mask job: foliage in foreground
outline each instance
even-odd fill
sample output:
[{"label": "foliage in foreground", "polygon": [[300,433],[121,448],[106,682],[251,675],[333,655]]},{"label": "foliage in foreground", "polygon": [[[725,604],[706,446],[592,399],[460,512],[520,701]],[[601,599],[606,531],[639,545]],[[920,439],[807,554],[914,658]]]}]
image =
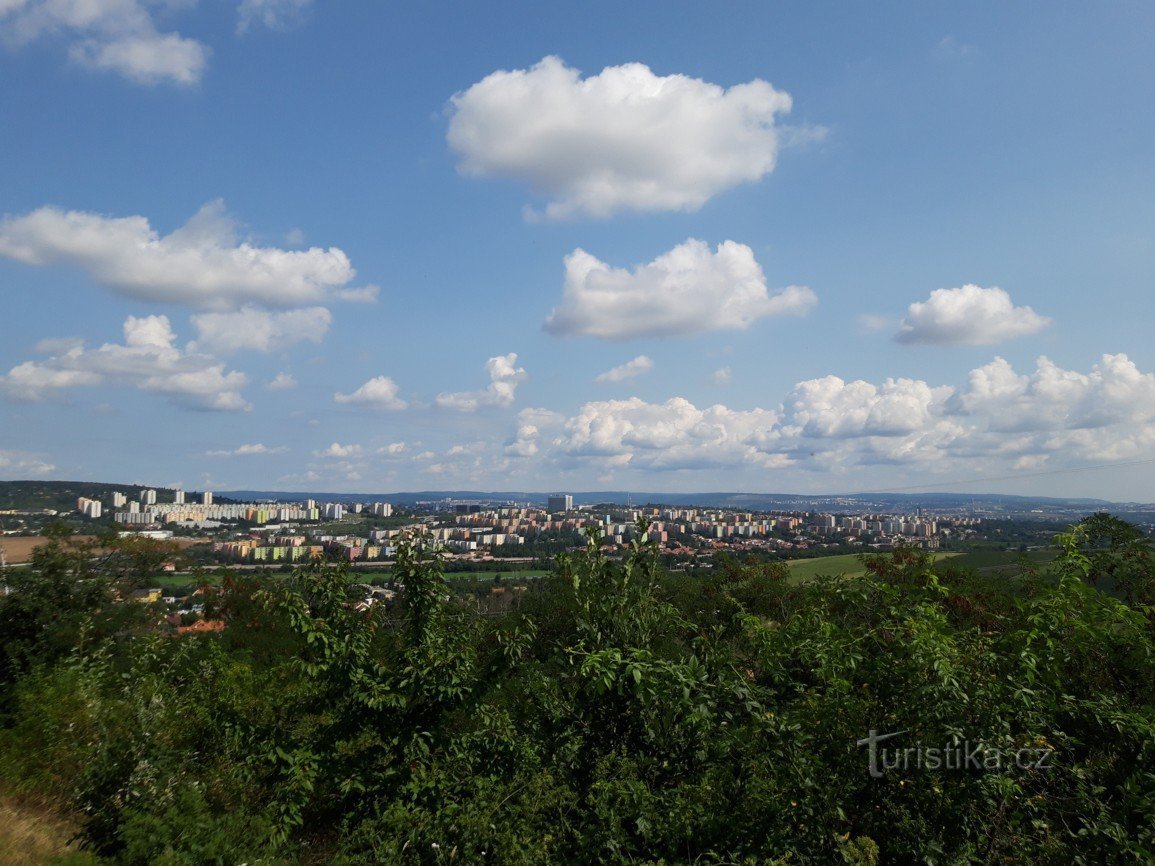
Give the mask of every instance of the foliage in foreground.
[{"label": "foliage in foreground", "polygon": [[[866,558],[867,576],[794,585],[781,567],[726,562],[707,579],[664,576],[644,534],[621,563],[605,558],[596,533],[583,554],[560,558],[556,573],[514,614],[490,620],[449,596],[436,555],[411,544],[399,552],[405,604],[357,612],[347,602],[347,579],[338,567],[314,565],[285,578],[234,579],[218,602],[228,627],[220,636],[173,639],[129,619],[101,562],[48,550],[16,593],[0,600],[0,634],[5,635],[4,730],[0,731],[0,780],[54,798],[80,815],[88,848],[120,863],[360,862],[639,863],[1146,863],[1155,857],[1155,626],[1151,554],[1144,537],[1114,518],[1095,517],[1063,537],[1053,573],[993,583],[908,550]],[[1048,767],[891,769],[874,779],[858,742],[870,731],[905,731],[895,744],[936,748],[964,742],[1008,754],[1049,752]]]}]

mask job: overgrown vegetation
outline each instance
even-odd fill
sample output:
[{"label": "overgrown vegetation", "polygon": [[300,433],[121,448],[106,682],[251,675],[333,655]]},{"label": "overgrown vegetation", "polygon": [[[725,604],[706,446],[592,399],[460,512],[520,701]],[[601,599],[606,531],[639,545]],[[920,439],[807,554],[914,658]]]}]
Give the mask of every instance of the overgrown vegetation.
[{"label": "overgrown vegetation", "polygon": [[[723,561],[705,577],[666,575],[641,526],[627,558],[608,560],[595,533],[583,554],[564,557],[513,614],[490,619],[448,591],[436,553],[418,543],[401,546],[396,575],[405,588],[401,603],[358,611],[348,601],[348,579],[339,566],[314,565],[290,574],[229,578],[209,605],[228,625],[220,634],[175,638],[160,634],[146,606],[115,601],[118,582],[148,558],[149,550],[73,551],[57,537],[0,603],[4,654],[0,778],[9,790],[51,798],[80,821],[83,843],[96,855],[119,863],[904,863],[1148,863],[1155,857],[1155,573],[1147,537],[1114,518],[1095,516],[1057,539],[1061,554],[1043,570],[1029,560],[1014,579],[976,574],[910,549],[864,558],[865,576],[791,582],[786,565]],[[872,778],[861,741],[870,731],[903,732],[902,746],[981,745],[987,754],[1048,753],[1047,766],[897,767]]]}]

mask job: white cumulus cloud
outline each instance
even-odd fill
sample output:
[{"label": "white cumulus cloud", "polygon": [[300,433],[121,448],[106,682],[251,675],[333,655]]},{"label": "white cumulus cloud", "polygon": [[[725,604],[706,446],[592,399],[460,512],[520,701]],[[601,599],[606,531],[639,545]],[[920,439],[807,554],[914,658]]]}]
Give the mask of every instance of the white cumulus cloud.
[{"label": "white cumulus cloud", "polygon": [[491,382],[484,390],[438,394],[436,401],[438,406],[464,412],[471,412],[486,406],[508,407],[514,402],[517,386],[529,377],[523,368],[516,367],[517,353],[510,353],[505,355],[490,357],[485,366]]},{"label": "white cumulus cloud", "polygon": [[41,361],[27,361],[13,368],[0,379],[0,390],[16,399],[34,401],[45,399],[54,392],[69,388],[107,384],[126,386],[169,396],[176,402],[191,408],[225,411],[237,411],[250,409],[240,392],[248,380],[243,373],[225,370],[225,365],[210,355],[183,351],[175,345],[176,337],[166,316],[130,317],[124,323],[124,344],[107,343],[95,349],[87,349],[80,345]]},{"label": "white cumulus cloud", "polygon": [[649,372],[655,367],[652,359],[645,355],[639,355],[633,359],[608,371],[597,376],[594,382],[601,383],[613,383],[631,379]]},{"label": "white cumulus cloud", "polygon": [[989,429],[1001,432],[1094,429],[1119,425],[1130,426],[1143,425],[1155,412],[1155,375],[1141,372],[1125,354],[1103,355],[1087,374],[1061,368],[1044,356],[1038,359],[1034,373],[1018,374],[1002,357],[970,372],[968,385],[951,404],[959,414],[984,419]]},{"label": "white cumulus cloud", "polygon": [[1061,368],[1043,356],[1032,371],[1019,374],[1001,357],[972,371],[963,385],[933,384],[918,379],[890,378],[878,383],[829,376],[798,382],[775,408],[736,410],[719,404],[704,409],[679,396],[656,404],[637,399],[589,402],[564,421],[561,436],[546,438],[531,419],[519,417],[515,436],[505,444],[507,455],[553,461],[562,466],[583,465],[647,471],[781,469],[826,473],[866,467],[908,468],[928,477],[972,478],[995,472],[1026,472],[1039,467],[1079,467],[1097,463],[1142,458],[1155,446],[1155,373],[1141,371],[1126,355],[1105,355],[1085,373]]},{"label": "white cumulus cloud", "polygon": [[935,414],[941,414],[942,408],[953,392],[951,387],[932,388],[923,381],[907,379],[887,379],[880,387],[862,380],[846,382],[836,375],[800,382],[785,400],[784,425],[798,428],[803,436],[814,438],[837,438],[869,435],[890,436],[907,434],[926,427]]},{"label": "white cumulus cloud", "polygon": [[782,464],[784,459],[760,447],[779,421],[777,412],[761,409],[739,412],[718,404],[702,410],[680,396],[661,403],[649,403],[637,398],[586,403],[576,415],[565,422],[565,433],[559,441],[562,452],[568,456],[609,460],[614,465],[654,470],[699,469],[739,465],[767,468]]},{"label": "white cumulus cloud", "polygon": [[658,76],[641,62],[609,67],[583,80],[579,71],[550,55],[531,68],[495,72],[450,99],[449,146],[460,156],[459,171],[468,176],[513,178],[528,183],[536,193],[550,199],[544,214],[551,219],[583,214],[603,218],[620,211],[672,211],[697,209],[715,195],[742,183],[756,181],[773,170],[779,148],[776,118],[791,109],[791,97],[759,79],[727,88],[684,75]]},{"label": "white cumulus cloud", "polygon": [[399,387],[389,376],[379,376],[367,381],[354,392],[347,394],[339,393],[335,394],[334,399],[337,403],[389,410],[400,410],[406,408],[407,403],[399,397]]},{"label": "white cumulus cloud", "polygon": [[362,446],[354,444],[343,445],[334,441],[329,447],[323,450],[314,452],[315,456],[324,458],[345,459],[358,457],[363,454],[363,450]]},{"label": "white cumulus cloud", "polygon": [[179,304],[224,312],[251,304],[276,308],[293,307],[322,300],[351,281],[356,274],[344,252],[336,248],[293,251],[257,246],[236,239],[236,227],[220,200],[208,203],[180,229],[162,237],[143,216],[116,217],[44,207],[23,216],[0,219],[0,255],[31,265],[67,264],[80,268],[104,287],[137,300]]},{"label": "white cumulus cloud", "polygon": [[932,290],[928,300],[911,304],[895,338],[898,342],[945,345],[992,345],[1006,340],[1039,332],[1052,322],[1049,318],[1039,315],[1029,306],[1016,307],[1007,292],[998,287],[983,288],[971,283],[958,288]]},{"label": "white cumulus cloud", "polygon": [[191,322],[197,331],[197,347],[218,353],[227,354],[244,349],[266,352],[280,351],[303,341],[321,343],[331,324],[333,315],[325,307],[311,307],[285,311],[273,312],[248,307],[235,312],[205,313],[192,316]]},{"label": "white cumulus cloud", "polygon": [[532,407],[521,410],[518,414],[518,425],[515,435],[504,443],[504,453],[510,457],[525,458],[533,457],[539,453],[539,441],[544,431],[559,428],[566,420],[563,414],[546,409]]},{"label": "white cumulus cloud", "polygon": [[298,383],[295,377],[289,373],[281,371],[265,385],[267,389],[273,391],[278,391],[291,390],[297,387]]},{"label": "white cumulus cloud", "polygon": [[260,443],[243,444],[232,450],[211,450],[206,452],[206,456],[217,457],[250,456],[263,456],[287,453],[289,449],[284,446],[270,447]]},{"label": "white cumulus cloud", "polygon": [[67,41],[69,58],[78,65],[93,69],[112,71],[141,84],[173,83],[181,85],[193,85],[200,81],[210,52],[205,44],[173,32],[160,32],[153,17],[153,10],[158,4],[144,0],[8,0],[0,3],[0,26],[8,40],[19,45],[47,37],[62,37]]},{"label": "white cumulus cloud", "polygon": [[612,267],[579,248],[565,258],[566,277],[562,303],[550,313],[543,326],[552,333],[562,335],[585,335],[624,340],[632,337],[686,335],[709,331],[746,329],[762,317],[805,313],[818,301],[809,288],[791,286],[772,295],[767,288],[765,276],[750,247],[733,241],[722,242],[714,252],[703,240],[690,239],[652,261],[629,270]]}]

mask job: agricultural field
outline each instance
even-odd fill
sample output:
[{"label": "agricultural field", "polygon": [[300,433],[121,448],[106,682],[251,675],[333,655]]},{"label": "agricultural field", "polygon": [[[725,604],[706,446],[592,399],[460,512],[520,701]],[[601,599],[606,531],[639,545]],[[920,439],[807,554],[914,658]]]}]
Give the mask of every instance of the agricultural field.
[{"label": "agricultural field", "polygon": [[[857,554],[846,554],[833,556],[791,560],[786,561],[791,570],[791,578],[800,583],[810,580],[820,575],[829,576],[840,575],[850,577],[860,576],[867,573]],[[957,553],[948,552],[935,553],[935,561],[959,556]]]},{"label": "agricultural field", "polygon": [[[31,561],[33,549],[48,542],[44,536],[6,536],[0,539],[0,547],[4,548],[6,560],[10,564],[19,564]],[[92,541],[92,536],[74,536],[75,541]]]},{"label": "agricultural field", "polygon": [[[940,552],[935,554],[935,562],[949,560],[950,565],[955,568],[972,569],[986,575],[1016,575],[1020,573],[1023,557],[1042,569],[1056,556],[1056,549],[1042,548],[1025,552],[988,550],[963,553],[957,552]],[[851,577],[863,575],[865,570],[856,554],[792,560],[788,561],[792,576],[797,582],[804,582],[820,575],[841,575]]]},{"label": "agricultural field", "polygon": [[1019,574],[1023,557],[1038,567],[1045,566],[1053,560],[1057,552],[1055,548],[1030,549],[1024,553],[1017,551],[975,551],[961,554],[952,561],[952,565],[975,570],[984,574]]}]

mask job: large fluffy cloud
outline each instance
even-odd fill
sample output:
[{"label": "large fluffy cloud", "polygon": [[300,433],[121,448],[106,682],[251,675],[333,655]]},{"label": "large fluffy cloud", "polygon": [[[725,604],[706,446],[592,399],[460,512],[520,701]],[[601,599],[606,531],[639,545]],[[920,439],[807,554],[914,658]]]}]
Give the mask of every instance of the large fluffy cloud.
[{"label": "large fluffy cloud", "polygon": [[799,382],[775,409],[738,410],[719,405],[701,409],[679,396],[657,404],[638,399],[589,402],[564,422],[562,434],[547,440],[530,419],[520,418],[516,435],[506,446],[506,454],[547,458],[564,463],[647,470],[785,468],[822,472],[875,465],[906,467],[930,474],[974,475],[976,471],[1024,471],[1042,466],[1067,466],[1140,457],[1155,445],[1155,374],[1142,372],[1125,355],[1105,355],[1086,373],[1064,369],[1041,357],[1033,372],[1019,374],[1001,358],[971,372],[966,383],[957,387],[910,379],[888,379],[880,384],[826,377]]},{"label": "large fluffy cloud", "polygon": [[190,85],[200,81],[210,50],[201,43],[174,32],[159,32],[151,11],[157,4],[142,0],[8,0],[0,3],[0,23],[9,39],[18,44],[28,43],[45,36],[63,36],[67,39],[69,58],[80,66],[116,72],[138,83],[153,84],[163,82]]},{"label": "large fluffy cloud", "polygon": [[768,468],[785,462],[783,458],[764,449],[767,437],[773,437],[779,420],[776,412],[760,409],[740,411],[717,405],[702,409],[678,396],[660,404],[648,403],[638,398],[587,403],[565,423],[565,433],[559,442],[564,453],[571,457],[592,457],[614,465],[657,470],[694,469],[742,465]]},{"label": "large fluffy cloud", "polygon": [[225,370],[224,364],[209,355],[183,351],[175,345],[176,337],[166,316],[130,317],[124,323],[124,344],[107,343],[93,350],[76,345],[64,352],[41,361],[27,361],[13,368],[0,379],[0,389],[15,399],[38,401],[64,389],[105,384],[122,385],[169,396],[174,402],[191,408],[227,411],[247,410],[249,406],[239,392],[247,380],[243,373]]},{"label": "large fluffy cloud", "polygon": [[690,239],[652,261],[629,270],[612,267],[579,248],[565,258],[566,278],[562,303],[546,319],[545,328],[554,334],[594,336],[611,339],[625,339],[634,337],[682,335],[728,329],[745,329],[763,317],[804,313],[817,302],[810,288],[792,286],[771,295],[767,288],[765,276],[750,247],[733,241],[722,242],[714,252],[703,240]]},{"label": "large fluffy cloud", "polygon": [[536,193],[551,198],[545,213],[555,219],[582,213],[602,218],[622,210],[645,211],[693,210],[723,190],[759,179],[773,169],[779,145],[775,117],[791,110],[791,96],[758,79],[727,88],[683,75],[658,76],[640,62],[611,67],[585,79],[557,57],[547,57],[528,70],[496,71],[451,99],[448,144],[460,157],[460,171],[466,175],[508,177],[528,182]]},{"label": "large fluffy cloud", "polygon": [[1016,307],[1007,292],[998,287],[985,288],[969,284],[959,288],[939,289],[932,292],[927,301],[912,303],[895,337],[898,342],[949,345],[991,345],[1013,338],[1037,333],[1051,323],[1051,319],[1038,314],[1029,306]]},{"label": "large fluffy cloud", "polygon": [[486,371],[490,378],[490,384],[483,390],[439,394],[436,399],[437,406],[465,412],[471,412],[486,406],[506,407],[513,404],[517,386],[528,378],[526,371],[516,366],[517,353],[511,353],[504,355],[491,357],[486,363]]},{"label": "large fluffy cloud", "polygon": [[880,387],[864,381],[846,382],[834,375],[799,383],[785,400],[785,425],[798,429],[802,436],[817,438],[834,438],[870,435],[887,436],[908,434],[926,427],[954,392],[950,387],[932,388],[923,381],[904,379],[887,379]]},{"label": "large fluffy cloud", "polygon": [[952,402],[952,409],[961,415],[985,419],[988,429],[1001,432],[1095,429],[1117,426],[1132,427],[1147,423],[1155,410],[1155,375],[1141,372],[1125,354],[1104,355],[1086,374],[1061,368],[1046,357],[1039,357],[1034,373],[1018,374],[1002,357],[970,372],[968,385]]},{"label": "large fluffy cloud", "polygon": [[235,226],[220,200],[205,205],[185,226],[162,237],[143,216],[117,217],[45,207],[24,216],[0,219],[0,254],[29,265],[66,264],[79,267],[106,288],[139,300],[180,304],[222,312],[250,304],[283,308],[318,302],[347,285],[356,274],[344,252],[337,248],[290,251],[237,241]]},{"label": "large fluffy cloud", "polygon": [[282,350],[303,341],[320,343],[331,325],[332,316],[328,309],[319,306],[294,310],[273,312],[250,308],[234,312],[198,314],[190,318],[197,331],[197,347],[220,353],[229,353],[243,349],[270,352]]}]

